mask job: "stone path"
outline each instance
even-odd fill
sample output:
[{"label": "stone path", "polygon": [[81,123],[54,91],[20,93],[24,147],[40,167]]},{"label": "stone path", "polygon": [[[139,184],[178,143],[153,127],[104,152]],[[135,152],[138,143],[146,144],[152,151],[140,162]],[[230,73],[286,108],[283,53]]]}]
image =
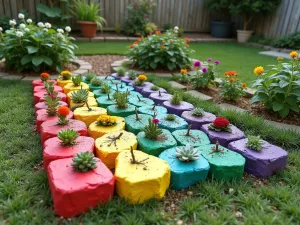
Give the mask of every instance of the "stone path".
[{"label": "stone path", "polygon": [[277,58],[278,57],[282,57],[288,59],[290,59],[291,58],[289,54],[288,53],[273,51],[261,51],[263,52],[259,52],[259,54],[264,55],[272,56]]}]

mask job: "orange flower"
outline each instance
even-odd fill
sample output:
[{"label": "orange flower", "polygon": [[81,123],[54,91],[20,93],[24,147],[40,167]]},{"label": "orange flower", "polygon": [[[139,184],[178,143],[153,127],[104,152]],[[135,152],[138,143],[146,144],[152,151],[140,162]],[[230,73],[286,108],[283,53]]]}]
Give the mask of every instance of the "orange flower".
[{"label": "orange flower", "polygon": [[232,83],[235,81],[234,78],[230,78],[229,82],[230,81]]},{"label": "orange flower", "polygon": [[163,45],[160,47],[163,49],[166,47]]},{"label": "orange flower", "polygon": [[167,41],[163,40],[161,41],[164,43]]},{"label": "orange flower", "polygon": [[263,74],[264,70],[265,69],[261,66],[259,66],[255,68],[254,71],[254,72],[257,76]]},{"label": "orange flower", "polygon": [[156,30],[155,33],[157,35],[161,34],[161,31],[160,30]]},{"label": "orange flower", "polygon": [[246,87],[247,86],[246,83],[242,83],[242,87]]},{"label": "orange flower", "polygon": [[50,74],[43,72],[45,73],[41,73],[40,76],[42,81],[45,81],[49,79],[50,75]]},{"label": "orange flower", "polygon": [[190,39],[188,38],[184,38],[185,41],[189,43],[190,41]]},{"label": "orange flower", "polygon": [[189,47],[189,45],[187,44],[184,45],[187,47]]},{"label": "orange flower", "polygon": [[187,73],[187,69],[181,69],[181,73]]},{"label": "orange flower", "polygon": [[237,76],[238,75],[236,71],[228,71],[224,73],[226,76]]},{"label": "orange flower", "polygon": [[142,38],[138,38],[138,42],[142,41]]},{"label": "orange flower", "polygon": [[69,108],[65,106],[61,106],[60,108],[59,106],[57,113],[62,116],[66,116],[70,113],[70,109]]},{"label": "orange flower", "polygon": [[133,46],[134,45],[130,44],[130,48],[133,48]]},{"label": "orange flower", "polygon": [[171,43],[174,41],[171,39],[170,42]]},{"label": "orange flower", "polygon": [[133,43],[136,45],[138,45],[138,42],[136,41]]},{"label": "orange flower", "polygon": [[290,55],[292,58],[296,58],[298,56],[298,52],[296,51],[292,51],[290,54]]}]

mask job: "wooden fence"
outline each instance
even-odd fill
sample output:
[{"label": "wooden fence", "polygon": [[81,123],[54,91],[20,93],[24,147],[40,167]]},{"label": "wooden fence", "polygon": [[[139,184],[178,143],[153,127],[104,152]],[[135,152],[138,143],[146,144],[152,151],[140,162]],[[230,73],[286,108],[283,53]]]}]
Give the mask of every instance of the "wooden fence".
[{"label": "wooden fence", "polygon": [[[166,24],[176,25],[183,28],[186,31],[209,32],[210,28],[210,15],[204,4],[204,0],[153,0],[158,4],[152,16],[152,21],[158,25],[161,28]],[[278,37],[298,31],[300,31],[300,0],[282,0],[282,2],[274,14],[265,16],[261,16],[255,19],[254,24],[256,33],[263,34],[267,37]],[[102,15],[108,22],[106,29],[109,30],[113,30],[116,23],[122,25],[126,16],[126,6],[135,1],[136,0],[87,0],[90,2],[92,1],[97,3],[100,2],[103,9]],[[16,18],[19,11],[25,9],[31,16],[37,20],[40,18],[40,13],[37,12],[35,7],[39,3],[46,3],[50,0],[0,0],[0,15],[7,15]],[[70,22],[74,27],[76,24],[74,19]],[[241,22],[237,20],[237,24],[240,26]]]}]

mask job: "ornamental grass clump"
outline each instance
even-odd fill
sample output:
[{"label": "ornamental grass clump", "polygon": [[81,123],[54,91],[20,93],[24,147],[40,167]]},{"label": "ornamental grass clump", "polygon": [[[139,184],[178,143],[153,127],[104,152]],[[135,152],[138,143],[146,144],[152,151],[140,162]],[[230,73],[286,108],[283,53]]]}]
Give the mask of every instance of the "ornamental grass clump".
[{"label": "ornamental grass clump", "polygon": [[60,78],[62,80],[70,80],[71,79],[71,75],[72,75],[70,71],[63,71],[59,74],[61,75]]},{"label": "ornamental grass clump", "polygon": [[96,168],[97,168],[97,160],[92,153],[88,152],[81,152],[77,154],[76,154],[73,159],[72,166],[73,167],[75,171],[80,172],[87,172]]},{"label": "ornamental grass clump", "polygon": [[164,119],[168,121],[175,121],[176,120],[176,116],[173,114],[167,114],[165,118]]},{"label": "ornamental grass clump", "polygon": [[71,100],[75,103],[83,103],[87,101],[88,100],[89,92],[88,90],[80,88],[82,89],[75,91],[71,93]]},{"label": "ornamental grass clump", "polygon": [[198,107],[196,108],[192,111],[192,116],[197,117],[202,117],[204,115],[205,111],[201,108]]},{"label": "ornamental grass clump", "polygon": [[57,125],[59,125],[63,126],[68,124],[69,122],[69,120],[67,118],[68,114],[69,116],[70,110],[68,107],[64,106],[60,106],[57,111],[58,117],[59,118],[57,122]]},{"label": "ornamental grass clump", "polygon": [[100,86],[104,83],[103,82],[100,78],[96,77],[95,77],[90,80],[90,84],[93,86]]},{"label": "ornamental grass clump", "polygon": [[217,117],[214,121],[213,123],[208,126],[208,129],[213,130],[219,132],[225,131],[226,132],[231,132],[231,126],[229,122],[226,118],[221,117]]},{"label": "ornamental grass clump", "polygon": [[140,74],[134,82],[134,85],[137,86],[145,86],[145,81],[147,80],[147,76],[143,74],[141,74],[141,76]]},{"label": "ornamental grass clump", "polygon": [[186,146],[182,147],[176,147],[176,156],[180,161],[185,162],[191,162],[199,159],[201,154],[201,152],[200,151],[196,149],[192,146],[188,144]]},{"label": "ornamental grass clump", "polygon": [[151,90],[156,91],[160,90],[159,89],[159,87],[154,85],[155,86],[151,86]]},{"label": "ornamental grass clump", "polygon": [[225,99],[231,101],[236,101],[239,97],[244,96],[246,95],[245,91],[246,85],[247,87],[246,83],[242,83],[239,79],[238,77],[238,73],[235,71],[229,71],[225,72],[225,79],[222,79],[222,80],[219,86],[221,88],[221,92],[220,90],[219,95],[223,97]]},{"label": "ornamental grass clump", "polygon": [[135,80],[137,76],[137,72],[133,70],[131,70],[128,72],[128,76],[130,80]]},{"label": "ornamental grass clump", "polygon": [[93,73],[92,72],[88,72],[85,77],[85,79],[88,83],[89,82],[94,78],[97,76]]},{"label": "ornamental grass clump", "polygon": [[163,132],[162,129],[158,128],[158,125],[160,121],[159,120],[155,118],[151,120],[149,117],[148,123],[149,124],[145,126],[143,130],[145,133],[145,137],[151,140],[157,140],[160,135],[164,133]]},{"label": "ornamental grass clump", "polygon": [[75,87],[80,86],[80,85],[82,81],[82,76],[80,75],[78,76],[73,76],[72,79],[73,84]]},{"label": "ornamental grass clump", "polygon": [[102,92],[100,93],[106,94],[110,94],[111,90],[109,85],[105,83],[103,83],[103,86],[102,84],[100,91]]},{"label": "ornamental grass clump", "polygon": [[122,109],[126,109],[128,106],[128,93],[126,92],[116,92],[114,95],[114,99],[116,103],[117,108]]},{"label": "ornamental grass clump", "polygon": [[72,129],[64,129],[66,130],[61,130],[61,131],[57,133],[57,136],[60,140],[62,145],[65,146],[72,146],[76,144],[76,140],[79,136],[78,132]]},{"label": "ornamental grass clump", "polygon": [[247,140],[246,145],[249,149],[254,150],[259,152],[261,151],[263,147],[263,143],[264,143],[262,139],[258,136],[249,135],[248,137],[247,135]]},{"label": "ornamental grass clump", "polygon": [[182,97],[180,93],[179,92],[175,92],[172,97],[170,101],[172,103],[170,104],[176,105],[180,105],[182,101]]},{"label": "ornamental grass clump", "polygon": [[99,126],[115,126],[117,123],[117,121],[115,117],[107,115],[100,115],[97,119],[96,124]]},{"label": "ornamental grass clump", "polygon": [[119,67],[116,71],[118,76],[125,76],[126,70],[125,68],[121,67]]}]

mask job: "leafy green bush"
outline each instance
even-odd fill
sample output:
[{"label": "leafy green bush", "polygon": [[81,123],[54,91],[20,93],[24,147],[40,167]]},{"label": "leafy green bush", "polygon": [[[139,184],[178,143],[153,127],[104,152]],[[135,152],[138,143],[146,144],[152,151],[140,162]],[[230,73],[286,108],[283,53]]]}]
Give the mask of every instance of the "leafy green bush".
[{"label": "leafy green bush", "polygon": [[152,35],[154,32],[155,30],[156,32],[157,28],[156,24],[152,23],[147,23],[145,26],[145,30],[146,34],[148,34]]},{"label": "leafy green bush", "polygon": [[70,27],[66,27],[64,32],[63,28],[58,30],[51,29],[51,24],[39,22],[37,26],[33,24],[31,19],[25,19],[23,14],[19,14],[19,19],[20,17],[22,22],[17,28],[15,19],[10,21],[11,29],[6,31],[5,33],[0,32],[0,60],[4,58],[6,60],[5,64],[6,68],[18,71],[19,72],[27,70],[39,72],[51,69],[55,69],[59,72],[61,71],[66,63],[75,58],[74,49],[77,47],[71,42],[73,38],[69,36],[68,32],[72,31]]},{"label": "leafy green bush", "polygon": [[274,47],[282,48],[299,49],[300,47],[300,32],[296,32],[298,33],[291,34],[285,37],[280,38],[272,42]]},{"label": "leafy green bush", "polygon": [[241,82],[237,77],[238,75],[236,71],[227,71],[229,72],[225,72],[225,79],[222,79],[222,80],[219,87],[222,89],[219,93],[219,95],[223,97],[224,99],[232,101],[235,101],[241,96],[247,95],[246,94],[244,90],[246,87],[246,83],[241,83]]},{"label": "leafy green bush", "polygon": [[179,69],[183,67],[187,64],[191,64],[190,54],[195,51],[189,49],[189,45],[187,44],[187,40],[177,38],[175,30],[173,31],[169,31],[165,34],[161,34],[149,36],[146,38],[142,39],[138,42],[136,42],[132,45],[130,45],[130,49],[128,55],[133,65],[146,70],[153,69],[151,70],[160,69],[165,69],[172,70]]},{"label": "leafy green bush", "polygon": [[279,60],[277,65],[273,65],[269,71],[265,72],[262,66],[255,68],[254,72],[259,78],[254,82],[253,86],[256,90],[256,91],[251,101],[251,104],[258,102],[262,102],[266,108],[275,112],[278,112],[281,117],[285,117],[289,114],[290,110],[296,112],[300,112],[300,63],[297,52],[291,52],[290,54],[293,59],[289,63],[284,63]]},{"label": "leafy green bush", "polygon": [[10,17],[6,16],[0,16],[0,26],[3,30],[4,31],[10,29],[10,27],[9,23]]}]

